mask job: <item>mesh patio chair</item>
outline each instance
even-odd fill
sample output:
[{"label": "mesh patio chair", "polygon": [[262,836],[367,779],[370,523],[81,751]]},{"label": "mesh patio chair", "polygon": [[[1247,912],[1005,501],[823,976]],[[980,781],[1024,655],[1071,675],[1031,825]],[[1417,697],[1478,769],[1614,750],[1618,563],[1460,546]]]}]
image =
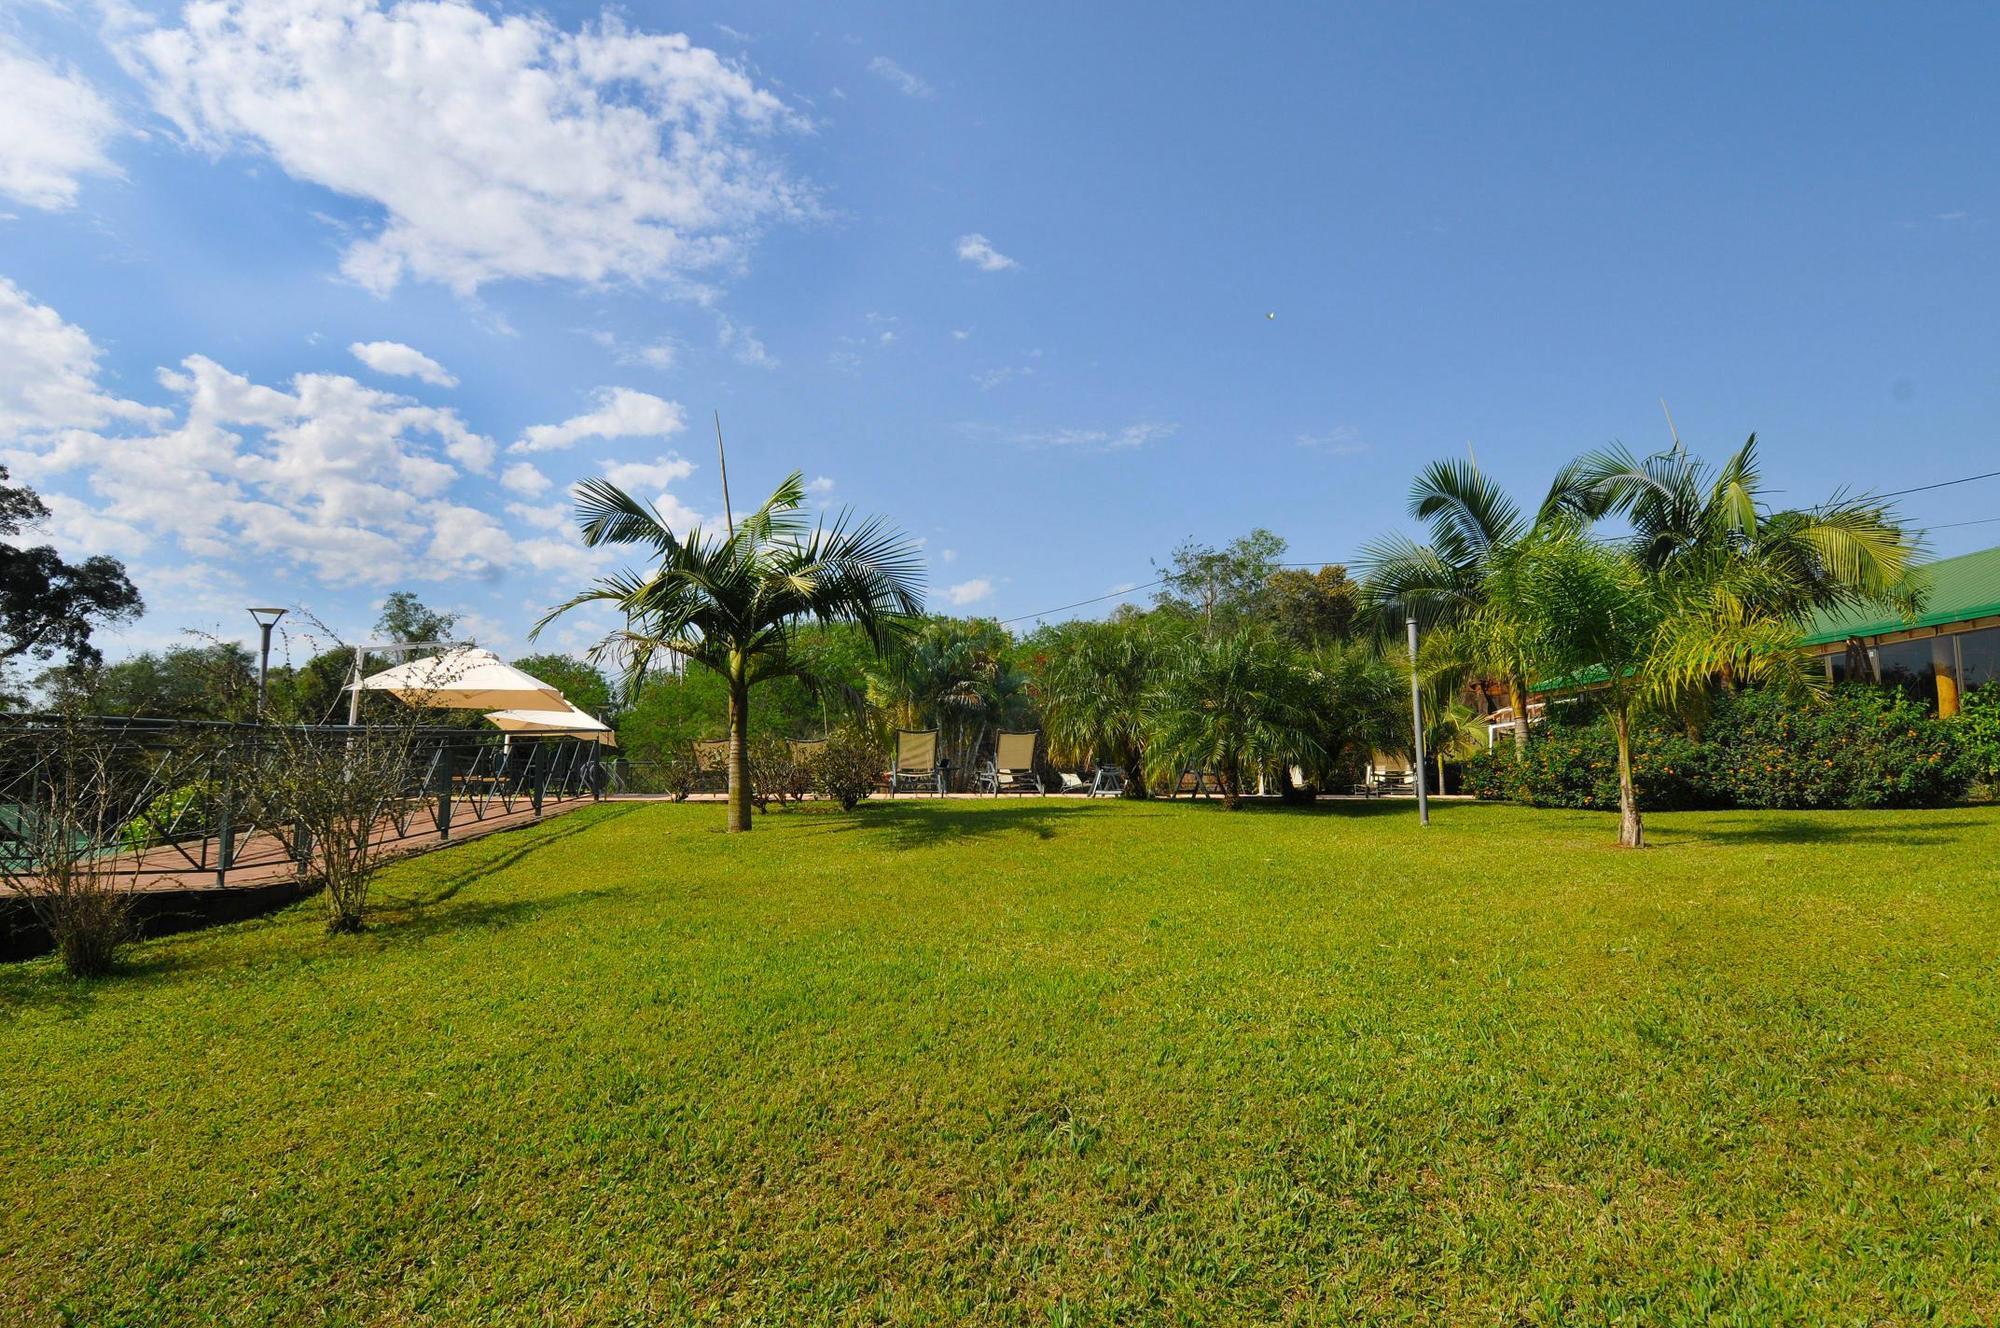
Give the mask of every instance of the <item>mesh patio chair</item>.
[{"label": "mesh patio chair", "polygon": [[897,752],[895,765],[889,773],[891,795],[906,788],[930,790],[940,795],[946,792],[944,771],[938,760],[938,730],[899,731],[897,737]]},{"label": "mesh patio chair", "polygon": [[1045,788],[1035,769],[1034,761],[1039,731],[1002,732],[997,735],[995,754],[992,759],[982,762],[978,774],[978,785],[981,790],[997,795],[1004,791],[1045,793]]},{"label": "mesh patio chair", "polygon": [[727,790],[729,744],[727,739],[719,740],[698,740],[693,743],[697,787],[712,791]]}]

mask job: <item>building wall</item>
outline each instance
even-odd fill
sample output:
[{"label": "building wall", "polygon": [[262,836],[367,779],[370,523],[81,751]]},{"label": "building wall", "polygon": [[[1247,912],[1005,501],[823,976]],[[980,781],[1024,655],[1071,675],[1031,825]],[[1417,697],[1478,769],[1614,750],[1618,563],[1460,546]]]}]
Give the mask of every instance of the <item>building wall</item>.
[{"label": "building wall", "polygon": [[1828,677],[1837,682],[1852,678],[1901,687],[1947,716],[1958,713],[1960,696],[1966,691],[2000,679],[2000,615],[1932,628],[1921,628],[1866,638],[1821,646],[1821,658]]}]

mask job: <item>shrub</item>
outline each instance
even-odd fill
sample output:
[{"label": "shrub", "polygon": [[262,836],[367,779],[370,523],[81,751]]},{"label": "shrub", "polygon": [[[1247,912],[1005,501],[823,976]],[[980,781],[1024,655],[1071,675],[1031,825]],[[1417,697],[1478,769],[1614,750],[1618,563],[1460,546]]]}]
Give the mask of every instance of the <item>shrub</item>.
[{"label": "shrub", "polygon": [[752,783],[752,800],[759,810],[765,810],[773,800],[782,806],[788,801],[801,800],[810,787],[810,774],[795,757],[790,742],[768,734],[752,738],[750,756]]},{"label": "shrub", "polygon": [[1972,690],[1963,696],[1961,714],[1953,723],[1969,776],[1985,786],[1989,792],[2000,793],[2000,682],[1993,682]]},{"label": "shrub", "polygon": [[[1825,698],[1794,698],[1765,688],[1718,696],[1700,743],[1660,723],[1634,731],[1634,775],[1643,809],[1654,810],[1739,807],[1772,809],[1932,807],[1962,799],[1977,764],[1964,751],[1954,722],[1934,719],[1920,705],[1895,691],[1858,685],[1837,689]],[[1476,756],[1465,764],[1467,788],[1481,798],[1517,801],[1539,806],[1610,810],[1617,808],[1616,749],[1607,716],[1570,706],[1568,714],[1537,731],[1519,763],[1509,747]],[[2000,696],[1992,703],[2000,732]]]},{"label": "shrub", "polygon": [[810,781],[812,790],[820,797],[839,802],[843,809],[851,810],[871,793],[883,768],[883,760],[873,740],[858,728],[844,728],[831,734],[825,745],[811,761]]}]

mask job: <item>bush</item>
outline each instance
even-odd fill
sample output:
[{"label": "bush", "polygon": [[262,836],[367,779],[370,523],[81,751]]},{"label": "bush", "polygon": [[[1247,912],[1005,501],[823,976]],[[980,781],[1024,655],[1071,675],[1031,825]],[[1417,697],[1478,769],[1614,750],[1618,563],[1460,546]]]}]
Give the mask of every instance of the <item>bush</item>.
[{"label": "bush", "polygon": [[873,740],[858,728],[844,728],[831,734],[825,745],[811,761],[810,782],[812,790],[820,797],[839,802],[843,809],[851,810],[871,793],[883,768],[883,759]]},{"label": "bush", "polygon": [[810,775],[802,763],[795,759],[790,742],[768,735],[758,735],[751,740],[750,758],[752,782],[752,800],[759,810],[766,810],[773,800],[782,806],[788,801],[799,801],[810,788]]},{"label": "bush", "polygon": [[1989,793],[2000,793],[2000,682],[1993,682],[1972,690],[1962,697],[1961,715],[1952,723],[1958,734],[1960,750],[1965,760],[1969,776],[1985,786]]},{"label": "bush", "polygon": [[[1974,771],[1954,722],[1937,720],[1899,692],[1859,684],[1838,689],[1823,699],[1797,699],[1764,688],[1719,696],[1700,743],[1661,723],[1634,727],[1634,777],[1642,808],[1652,810],[1743,807],[1774,809],[1935,807],[1962,799]],[[1535,733],[1519,763],[1508,746],[1465,762],[1466,787],[1478,797],[1555,807],[1614,811],[1618,804],[1615,743],[1608,716],[1580,705]],[[1995,698],[1996,730],[2000,730],[2000,697]]]}]

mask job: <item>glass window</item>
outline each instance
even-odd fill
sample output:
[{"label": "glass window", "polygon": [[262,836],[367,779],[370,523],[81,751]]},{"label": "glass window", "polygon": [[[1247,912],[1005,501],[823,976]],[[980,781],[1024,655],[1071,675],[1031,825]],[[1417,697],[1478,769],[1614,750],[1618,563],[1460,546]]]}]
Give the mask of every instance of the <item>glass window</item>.
[{"label": "glass window", "polygon": [[1919,639],[1878,646],[1874,651],[1882,685],[1900,688],[1917,700],[1934,705],[1936,701],[1935,678],[1932,640]]},{"label": "glass window", "polygon": [[1957,635],[1960,663],[1961,689],[1969,690],[2000,679],[2000,628],[1990,628]]}]

